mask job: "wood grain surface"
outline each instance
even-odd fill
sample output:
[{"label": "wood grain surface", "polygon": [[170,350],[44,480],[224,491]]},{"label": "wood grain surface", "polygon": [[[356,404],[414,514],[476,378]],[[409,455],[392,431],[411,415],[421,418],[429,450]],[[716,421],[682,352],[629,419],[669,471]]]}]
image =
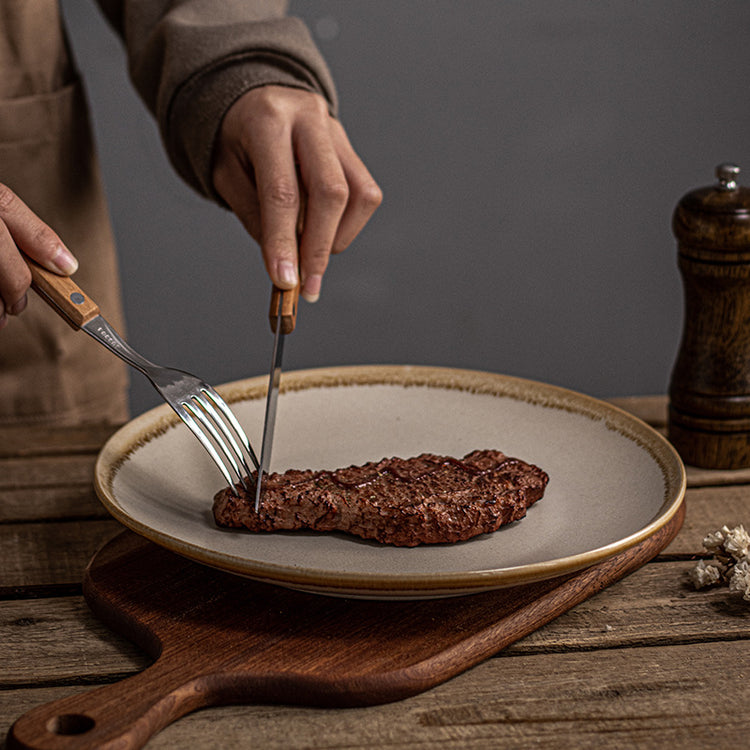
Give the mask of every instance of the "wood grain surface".
[{"label": "wood grain surface", "polygon": [[381,704],[418,694],[475,665],[651,560],[677,533],[685,516],[682,507],[667,525],[640,544],[586,570],[560,578],[467,597],[445,600],[394,602],[333,599],[253,582],[190,562],[129,532],[123,532],[96,553],[84,576],[84,595],[93,612],[104,622],[138,644],[155,659],[153,666],[122,682],[37,707],[17,720],[9,733],[10,748],[65,748],[74,734],[77,748],[140,747],[156,732],[187,713],[208,706],[256,702],[346,706]]},{"label": "wood grain surface", "polygon": [[[471,669],[421,694],[388,704],[356,708],[313,708],[266,704],[213,708],[188,714],[151,738],[147,748],[263,747],[268,748],[521,748],[728,748],[744,747],[750,730],[750,680],[747,666],[750,608],[724,587],[696,592],[687,581],[687,572],[703,552],[701,541],[707,531],[740,521],[750,528],[750,475],[746,470],[720,471],[688,468],[687,516],[679,535],[655,560]],[[7,565],[0,569],[0,737],[24,713],[47,702],[118,682],[145,669],[152,659],[95,618],[82,598],[81,583],[86,562],[102,543],[116,535],[120,527],[97,510],[90,484],[36,482],[34,464],[41,456],[94,455],[112,427],[38,431],[0,428],[0,553]],[[616,404],[659,425],[659,414],[667,414],[665,397],[616,400]],[[28,459],[26,478],[4,487],[6,460]],[[12,514],[7,509],[9,496],[14,498]],[[24,510],[23,494],[30,498]]]}]

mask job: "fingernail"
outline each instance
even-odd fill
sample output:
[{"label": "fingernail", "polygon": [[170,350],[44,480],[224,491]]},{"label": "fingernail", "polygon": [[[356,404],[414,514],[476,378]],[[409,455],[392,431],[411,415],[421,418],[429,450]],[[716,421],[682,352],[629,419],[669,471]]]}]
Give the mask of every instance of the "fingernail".
[{"label": "fingernail", "polygon": [[52,260],[53,265],[62,273],[68,275],[75,273],[78,268],[78,262],[70,252],[61,246]]},{"label": "fingernail", "polygon": [[28,299],[26,295],[25,295],[7,310],[10,315],[19,315],[25,309],[27,305]]},{"label": "fingernail", "polygon": [[319,299],[322,282],[322,275],[310,275],[305,281],[301,294],[306,301],[313,303]]},{"label": "fingernail", "polygon": [[279,275],[282,282],[290,286],[294,286],[297,284],[298,280],[297,270],[294,264],[290,262],[283,262],[279,264]]}]

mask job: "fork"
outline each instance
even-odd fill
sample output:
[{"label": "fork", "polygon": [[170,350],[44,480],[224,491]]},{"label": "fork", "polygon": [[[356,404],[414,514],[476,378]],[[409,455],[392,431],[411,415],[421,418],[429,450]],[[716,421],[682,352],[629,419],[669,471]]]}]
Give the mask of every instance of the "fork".
[{"label": "fork", "polygon": [[225,401],[209,384],[186,372],[157,365],[140,355],[118,334],[100,313],[98,305],[80,289],[71,278],[52,273],[29,258],[25,258],[32,275],[32,288],[75,329],[84,331],[128,364],[144,374],[204,447],[233,491],[237,482],[248,490],[245,478],[252,473],[248,460],[258,469],[259,461],[244,431]]}]

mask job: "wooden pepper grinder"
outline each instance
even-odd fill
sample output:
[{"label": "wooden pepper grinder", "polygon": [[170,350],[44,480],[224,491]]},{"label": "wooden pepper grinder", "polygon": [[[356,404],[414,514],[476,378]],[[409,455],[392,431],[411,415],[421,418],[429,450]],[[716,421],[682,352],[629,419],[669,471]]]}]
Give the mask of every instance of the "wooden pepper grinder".
[{"label": "wooden pepper grinder", "polygon": [[680,200],[673,217],[673,230],[678,242],[678,262],[684,289],[684,320],[681,344],[671,377],[668,436],[686,463],[699,467],[732,469],[750,466],[750,189],[737,185],[739,167],[723,163],[716,169],[719,184],[690,192]]}]

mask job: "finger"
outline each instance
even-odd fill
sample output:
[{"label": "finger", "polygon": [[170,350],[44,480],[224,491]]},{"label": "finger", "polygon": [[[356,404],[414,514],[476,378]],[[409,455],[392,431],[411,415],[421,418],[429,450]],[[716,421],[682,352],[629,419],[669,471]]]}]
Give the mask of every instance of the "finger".
[{"label": "finger", "polygon": [[304,220],[304,229],[300,242],[300,270],[302,282],[301,295],[309,301],[315,301],[319,297],[323,275],[326,269],[335,237],[349,198],[349,189],[344,171],[332,143],[327,121],[323,121],[322,125],[318,122],[299,128],[295,134],[295,149],[299,162],[300,175],[306,194],[306,206]]},{"label": "finger", "polygon": [[261,248],[267,270],[273,282],[282,289],[292,289],[298,282],[298,248],[296,231],[300,201],[299,188],[290,135],[284,128],[279,132],[259,127],[254,135],[249,156],[253,164],[260,216]]},{"label": "finger", "polygon": [[[285,201],[281,200],[281,206],[277,205],[277,198],[287,198],[281,185],[274,185],[274,175],[278,175],[282,170],[274,161],[272,157],[261,159],[256,168],[251,165],[248,151],[258,149],[263,150],[263,146],[246,146],[239,145],[236,153],[224,147],[218,151],[213,176],[214,185],[217,191],[236,215],[247,231],[260,245],[266,268],[273,283],[282,288],[291,288],[297,284],[297,246],[296,233],[293,228],[290,235],[286,225],[289,220],[282,215]],[[261,205],[260,193],[255,176],[256,172],[260,172],[264,181],[264,209]],[[292,208],[289,215],[294,216],[296,222],[297,210]],[[294,186],[296,190],[296,172]]]},{"label": "finger", "polygon": [[0,221],[0,322],[3,326],[7,321],[7,316],[18,314],[23,310],[26,304],[26,294],[31,282],[31,274],[27,265],[21,256],[4,222]]},{"label": "finger", "polygon": [[0,330],[7,324],[8,316],[13,315],[20,315],[27,306],[28,299],[28,295],[24,294],[20,299],[9,308],[6,309],[4,302],[0,296]]},{"label": "finger", "polygon": [[250,236],[260,244],[261,240],[261,225],[257,191],[255,186],[252,167],[234,154],[228,154],[217,158],[217,164],[214,170],[213,177],[214,185],[217,191],[237,217]]},{"label": "finger", "polygon": [[[3,280],[3,275],[4,274],[0,273],[0,331],[7,323],[8,319],[1,285]],[[0,263],[2,263],[2,250],[1,239],[0,242]]]},{"label": "finger", "polygon": [[298,252],[296,231],[299,197],[296,172],[291,142],[291,121],[288,110],[288,98],[299,92],[279,87],[265,86],[250,90],[234,103],[224,117],[217,143],[213,174],[214,186],[239,218],[243,225],[260,244],[266,269],[273,282],[281,288],[292,288],[298,281]]},{"label": "finger", "polygon": [[383,198],[382,191],[362,161],[353,149],[343,128],[338,121],[331,120],[334,144],[349,186],[349,200],[338,227],[331,251],[335,254],[344,251],[362,230],[382,202]]},{"label": "finger", "polygon": [[79,263],[65,246],[57,234],[47,225],[7,186],[0,184],[0,221],[4,222],[14,244],[26,254],[51,271],[65,275],[73,274],[77,269]]}]

